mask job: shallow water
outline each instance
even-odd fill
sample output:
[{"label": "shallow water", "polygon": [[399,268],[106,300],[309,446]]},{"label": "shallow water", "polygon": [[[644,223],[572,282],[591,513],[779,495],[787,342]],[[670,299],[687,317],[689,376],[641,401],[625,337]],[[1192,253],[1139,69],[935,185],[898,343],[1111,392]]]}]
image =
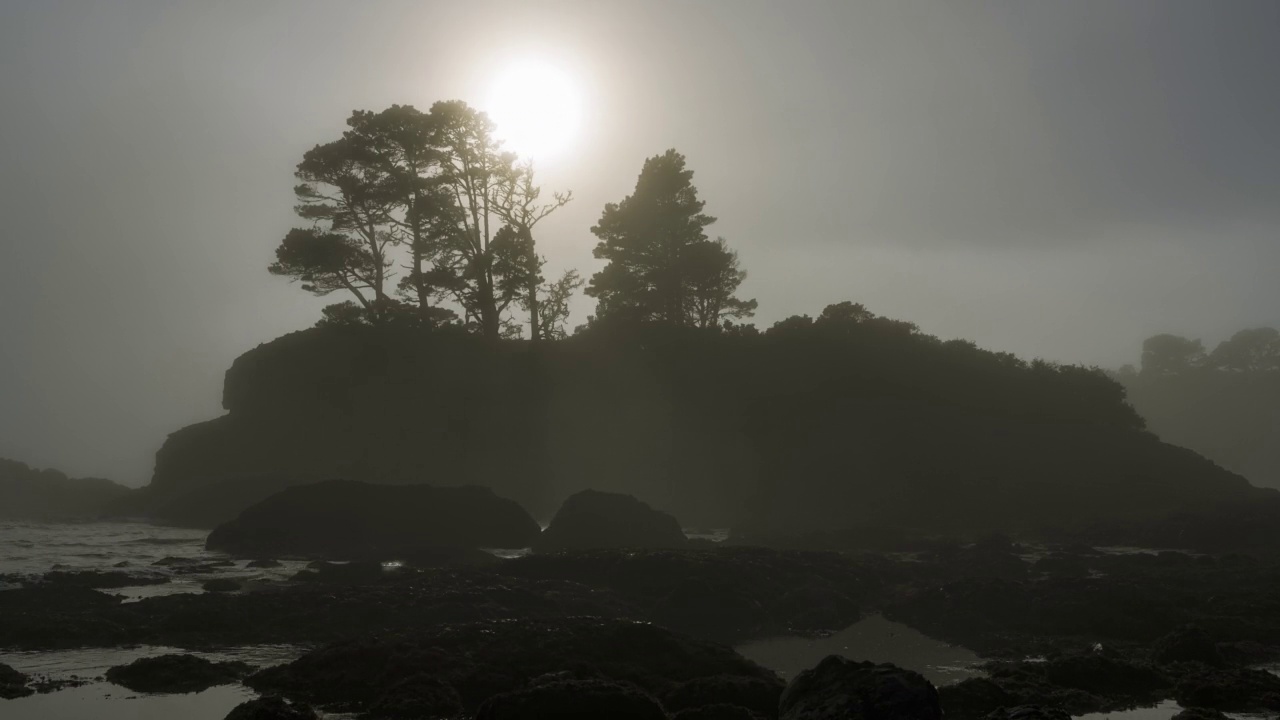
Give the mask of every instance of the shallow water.
[{"label": "shallow water", "polygon": [[[204,582],[217,576],[247,583],[285,580],[306,565],[301,561],[283,561],[280,568],[254,569],[245,567],[248,561],[237,561],[232,565],[195,573],[182,565],[158,566],[153,564],[165,558],[175,558],[188,565],[229,560],[226,555],[203,549],[207,530],[178,528],[126,521],[78,523],[49,523],[0,521],[0,575],[35,578],[51,570],[121,572],[169,578],[169,583],[100,590],[130,600],[183,593],[201,593]],[[0,591],[18,585],[0,580]]]},{"label": "shallow water", "polygon": [[109,683],[96,683],[91,685],[64,690],[45,695],[34,695],[14,700],[0,700],[0,717],[9,720],[223,720],[232,709],[241,703],[257,697],[253,691],[238,685],[219,686],[203,692],[187,694],[140,695]]},{"label": "shallow water", "polygon": [[785,679],[790,679],[800,672],[815,666],[828,655],[838,655],[858,661],[888,662],[920,673],[935,685],[945,685],[984,674],[977,666],[981,661],[977,654],[963,647],[948,644],[925,635],[905,625],[888,620],[878,615],[872,615],[839,632],[825,638],[783,637],[746,642],[734,648],[744,656],[779,673]]},{"label": "shallow water", "polygon": [[[100,679],[109,667],[128,663],[141,658],[188,651],[160,646],[141,646],[130,648],[108,649],[81,649],[64,651],[0,653],[0,661],[32,676],[54,680],[88,679],[90,684],[12,700],[0,700],[0,718],[8,720],[171,720],[178,718],[197,720],[222,720],[235,706],[257,696],[252,690],[239,685],[218,686],[199,693],[179,694],[139,694]],[[304,649],[292,646],[267,645],[241,648],[215,653],[191,652],[214,661],[237,660],[261,667],[289,662],[302,654]]]}]

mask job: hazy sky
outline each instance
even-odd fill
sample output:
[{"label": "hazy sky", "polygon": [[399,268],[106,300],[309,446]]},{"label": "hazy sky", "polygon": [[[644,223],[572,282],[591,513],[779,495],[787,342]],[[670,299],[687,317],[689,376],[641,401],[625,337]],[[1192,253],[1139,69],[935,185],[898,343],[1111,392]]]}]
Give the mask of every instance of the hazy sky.
[{"label": "hazy sky", "polygon": [[[219,414],[222,375],[237,354],[315,321],[323,304],[264,270],[278,241],[292,225],[292,169],[307,148],[338,136],[351,110],[461,98],[482,106],[495,75],[523,57],[561,65],[580,87],[587,117],[573,149],[539,166],[546,187],[573,189],[576,201],[544,225],[541,241],[554,266],[597,271],[590,228],[604,204],[629,194],[643,159],[673,146],[686,154],[702,196],[750,273],[744,292],[760,301],[759,325],[848,298],[944,337],[965,337],[1025,356],[1112,366],[1135,360],[1143,337],[1172,330],[1214,342],[1235,329],[1280,321],[1280,1],[912,1],[452,2],[2,0],[0,9],[0,456],[140,484],[149,478],[153,454],[169,431]],[[592,305],[584,300],[572,322],[581,322]]]}]

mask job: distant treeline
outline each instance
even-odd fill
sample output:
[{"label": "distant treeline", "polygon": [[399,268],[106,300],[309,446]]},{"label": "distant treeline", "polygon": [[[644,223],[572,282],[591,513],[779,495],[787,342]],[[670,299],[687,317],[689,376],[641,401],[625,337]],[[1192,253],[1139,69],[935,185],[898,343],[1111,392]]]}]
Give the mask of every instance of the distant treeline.
[{"label": "distant treeline", "polygon": [[1194,449],[1227,468],[1265,486],[1280,487],[1280,332],[1271,327],[1242,330],[1209,351],[1201,341],[1166,333],[1145,340],[1140,367],[1127,366],[1114,374],[1127,390],[1132,403],[1147,420],[1151,429],[1168,442]]}]

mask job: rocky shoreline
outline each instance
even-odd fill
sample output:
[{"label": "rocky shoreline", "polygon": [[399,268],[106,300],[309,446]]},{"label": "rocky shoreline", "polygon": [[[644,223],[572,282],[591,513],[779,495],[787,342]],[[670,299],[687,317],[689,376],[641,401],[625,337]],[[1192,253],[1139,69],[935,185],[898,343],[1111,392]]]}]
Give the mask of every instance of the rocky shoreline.
[{"label": "rocky shoreline", "polygon": [[[840,553],[692,544],[688,549],[612,549],[558,552],[490,562],[429,567],[318,563],[289,581],[238,590],[147,598],[131,603],[93,588],[116,586],[121,578],[57,575],[0,593],[0,651],[147,645],[204,650],[283,642],[310,649],[294,663],[253,673],[235,667],[250,688],[301,704],[377,717],[527,717],[574,696],[636,709],[616,717],[816,718],[808,701],[779,706],[783,681],[725,646],[746,640],[785,634],[822,635],[845,627],[875,611],[938,638],[971,648],[987,659],[986,675],[937,689],[903,669],[846,667],[866,693],[936,694],[936,707],[949,718],[982,718],[1025,705],[1074,714],[1113,710],[1175,699],[1184,706],[1231,712],[1280,711],[1280,678],[1257,667],[1280,659],[1280,563],[1274,558],[1174,553],[1105,553],[1085,547],[1029,548],[996,538],[969,545],[948,544],[912,553]],[[0,683],[12,697],[28,686],[19,673],[0,670]]]}]

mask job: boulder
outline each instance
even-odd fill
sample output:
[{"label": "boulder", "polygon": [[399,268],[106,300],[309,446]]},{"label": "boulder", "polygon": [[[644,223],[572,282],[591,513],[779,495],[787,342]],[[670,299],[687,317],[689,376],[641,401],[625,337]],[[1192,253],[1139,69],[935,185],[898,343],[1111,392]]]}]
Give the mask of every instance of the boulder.
[{"label": "boulder", "polygon": [[1153,647],[1152,656],[1156,662],[1164,664],[1184,662],[1195,662],[1215,667],[1222,667],[1227,664],[1212,638],[1202,629],[1194,625],[1185,625],[1160,638]]},{"label": "boulder", "polygon": [[654,509],[631,495],[585,490],[569,497],[557,512],[546,531],[542,532],[534,546],[539,552],[569,549],[626,548],[676,548],[686,546],[688,542],[679,523],[673,516]]},{"label": "boulder", "polygon": [[251,672],[252,668],[243,662],[213,662],[197,656],[182,654],[170,654],[140,659],[126,665],[112,667],[106,671],[106,680],[136,692],[149,693],[184,693],[199,692],[215,686],[237,682]]},{"label": "boulder", "polygon": [[0,699],[12,699],[32,694],[32,690],[26,687],[29,679],[26,675],[5,664],[0,663]]},{"label": "boulder", "polygon": [[781,720],[941,720],[942,712],[937,690],[920,674],[891,665],[852,661],[833,654],[821,661],[816,667],[799,674],[785,690],[780,700],[779,713]]},{"label": "boulder", "polygon": [[539,525],[516,502],[499,497],[489,489],[475,486],[439,487],[424,485],[381,485],[338,480],[291,487],[243,511],[237,519],[217,527],[208,537],[206,547],[240,556],[319,556],[331,559],[394,559],[440,547],[486,547],[507,548],[528,547],[539,534]]},{"label": "boulder", "polygon": [[237,706],[226,716],[225,720],[318,720],[317,714],[310,707],[300,704],[292,704],[277,696],[267,696],[248,701]]},{"label": "boulder", "polygon": [[662,707],[654,698],[633,685],[600,680],[562,680],[532,686],[492,697],[482,704],[476,716],[476,720],[543,720],[547,718],[562,720],[598,720],[605,717],[614,720],[668,720]]}]

